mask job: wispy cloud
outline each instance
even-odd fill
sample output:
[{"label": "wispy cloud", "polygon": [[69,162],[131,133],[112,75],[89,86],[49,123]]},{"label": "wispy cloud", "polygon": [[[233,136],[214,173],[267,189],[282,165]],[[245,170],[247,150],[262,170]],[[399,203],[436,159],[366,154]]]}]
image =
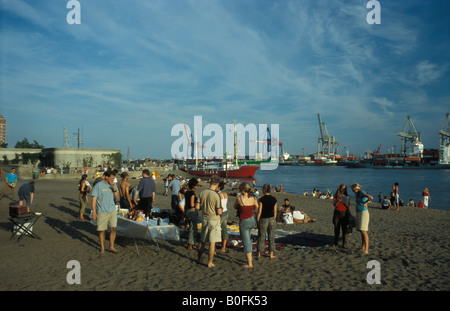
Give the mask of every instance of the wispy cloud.
[{"label": "wispy cloud", "polygon": [[[63,1],[28,2],[18,1],[3,1],[0,10],[2,20],[1,37],[1,110],[10,121],[10,144],[19,139],[14,133],[27,131],[17,125],[19,119],[27,120],[31,127],[35,119],[53,118],[49,125],[61,129],[64,122],[73,127],[85,126],[86,132],[97,133],[91,140],[93,146],[119,144],[122,148],[129,143],[139,146],[141,155],[169,156],[171,143],[170,130],[175,123],[193,123],[193,115],[203,115],[205,121],[224,125],[236,119],[242,123],[279,123],[285,149],[297,153],[303,145],[313,150],[318,136],[317,113],[321,112],[327,125],[337,133],[339,142],[352,142],[354,149],[363,148],[364,140],[370,140],[382,117],[386,119],[380,139],[392,143],[397,139],[398,119],[420,112],[423,123],[440,119],[443,102],[450,97],[445,85],[449,83],[448,56],[430,53],[426,46],[432,44],[440,52],[449,46],[448,36],[433,31],[432,23],[437,19],[441,25],[450,26],[443,13],[434,11],[433,5],[416,1],[398,1],[382,2],[382,25],[368,25],[366,19],[367,9],[362,1],[294,0],[287,1],[187,0],[117,1],[106,4],[102,1],[80,1],[82,10],[81,25],[67,25],[65,17],[68,11]],[[40,138],[47,145],[58,145],[61,140],[59,132]],[[151,141],[156,148],[151,150],[143,141]],[[434,142],[432,131],[424,137]],[[430,106],[424,111],[423,104]]]}]

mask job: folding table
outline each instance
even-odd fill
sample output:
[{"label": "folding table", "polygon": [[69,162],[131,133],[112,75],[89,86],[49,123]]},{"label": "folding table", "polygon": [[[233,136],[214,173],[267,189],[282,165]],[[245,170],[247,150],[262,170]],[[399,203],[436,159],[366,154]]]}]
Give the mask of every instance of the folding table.
[{"label": "folding table", "polygon": [[38,235],[33,232],[32,229],[33,226],[40,217],[40,215],[37,215],[33,213],[28,213],[30,214],[21,215],[14,217],[9,217],[8,219],[13,223],[12,234],[10,238],[11,240],[15,235],[19,235],[17,242],[25,235],[28,235],[35,238],[40,239],[41,239]]},{"label": "folding table", "polygon": [[125,218],[125,217],[117,216],[117,235],[126,237],[133,238],[139,256],[139,251],[137,246],[136,239],[137,238],[148,240],[153,240],[156,244],[158,249],[158,253],[160,253],[160,248],[157,239],[158,238],[165,240],[172,240],[179,241],[180,235],[179,227],[172,225],[168,223],[169,219],[162,219],[162,223],[158,225],[158,221],[153,219],[149,219],[148,221],[144,221],[140,222]]}]

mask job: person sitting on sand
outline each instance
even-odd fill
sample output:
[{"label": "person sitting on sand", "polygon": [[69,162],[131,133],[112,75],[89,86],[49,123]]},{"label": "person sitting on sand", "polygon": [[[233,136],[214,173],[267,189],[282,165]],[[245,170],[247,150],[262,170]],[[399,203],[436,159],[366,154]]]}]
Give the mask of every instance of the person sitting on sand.
[{"label": "person sitting on sand", "polygon": [[290,202],[288,198],[285,198],[284,200],[284,204],[282,205],[283,211],[283,212],[287,213],[292,212],[295,210],[295,206],[291,205]]},{"label": "person sitting on sand", "polygon": [[381,204],[380,208],[383,209],[389,209],[391,205],[391,203],[387,196],[384,196],[384,200],[381,203]]},{"label": "person sitting on sand", "polygon": [[407,204],[407,206],[414,207],[415,207],[415,203],[413,199],[411,198]]},{"label": "person sitting on sand", "polygon": [[417,206],[419,208],[425,208],[424,203],[422,200],[420,200]]}]

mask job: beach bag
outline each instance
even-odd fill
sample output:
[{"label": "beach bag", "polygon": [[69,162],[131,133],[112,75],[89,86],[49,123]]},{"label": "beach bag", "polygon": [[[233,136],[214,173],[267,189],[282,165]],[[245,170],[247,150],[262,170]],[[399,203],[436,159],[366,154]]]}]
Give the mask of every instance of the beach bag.
[{"label": "beach bag", "polygon": [[351,233],[353,232],[353,228],[356,228],[356,219],[350,212],[349,214],[348,224],[347,228],[346,233]]},{"label": "beach bag", "polygon": [[293,217],[291,213],[283,213],[283,220],[285,224],[291,224],[295,223],[293,221]]}]

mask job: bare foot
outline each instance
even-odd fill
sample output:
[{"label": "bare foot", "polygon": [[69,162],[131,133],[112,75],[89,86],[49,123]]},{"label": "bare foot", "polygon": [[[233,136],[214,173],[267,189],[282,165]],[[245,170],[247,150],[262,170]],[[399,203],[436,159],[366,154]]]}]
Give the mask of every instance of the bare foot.
[{"label": "bare foot", "polygon": [[253,268],[253,265],[250,265],[246,264],[248,265],[244,265],[241,267],[251,269]]},{"label": "bare foot", "polygon": [[212,263],[210,263],[206,266],[208,266],[208,268],[211,268],[216,266]]},{"label": "bare foot", "polygon": [[109,251],[113,253],[116,253],[117,255],[118,251],[114,248],[110,248]]}]

